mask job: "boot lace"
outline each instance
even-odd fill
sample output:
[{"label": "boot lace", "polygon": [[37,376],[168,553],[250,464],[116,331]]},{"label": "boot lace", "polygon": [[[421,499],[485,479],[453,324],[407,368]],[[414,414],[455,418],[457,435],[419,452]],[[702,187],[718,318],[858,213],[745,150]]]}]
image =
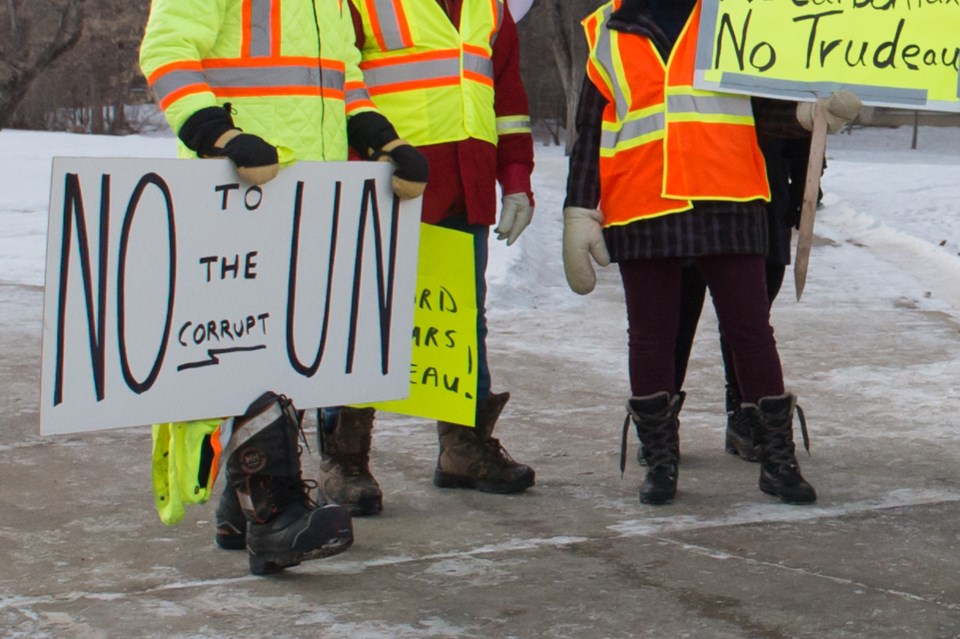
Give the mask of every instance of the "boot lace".
[{"label": "boot lace", "polygon": [[636,424],[638,433],[643,432],[647,439],[643,442],[643,454],[648,466],[651,470],[658,466],[676,463],[678,446],[676,429],[662,427],[665,423],[674,421],[684,397],[680,397],[676,403],[670,403],[662,410],[653,414],[639,414],[633,411],[628,402],[628,412],[623,424],[620,455],[621,478],[625,471],[628,434],[631,417]]},{"label": "boot lace", "polygon": [[490,437],[481,442],[481,449],[496,463],[505,466],[516,464],[515,460],[511,456],[497,438]]},{"label": "boot lace", "polygon": [[[760,419],[766,422],[767,438],[767,443],[764,448],[767,461],[770,465],[785,468],[797,469],[798,465],[795,456],[795,446],[792,436],[792,411],[789,407],[777,413],[764,415],[758,412]],[[810,455],[809,436],[804,412],[799,405],[795,405],[797,415],[799,420],[804,449]]]}]

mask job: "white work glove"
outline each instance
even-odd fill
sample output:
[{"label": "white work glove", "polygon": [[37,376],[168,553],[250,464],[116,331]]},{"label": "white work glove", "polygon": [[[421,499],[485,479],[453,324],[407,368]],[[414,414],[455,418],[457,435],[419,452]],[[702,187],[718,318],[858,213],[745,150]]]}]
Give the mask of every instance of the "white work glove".
[{"label": "white work glove", "polygon": [[578,207],[566,207],[563,212],[564,217],[563,240],[563,261],[565,274],[569,287],[576,293],[584,295],[592,291],[596,283],[596,277],[591,258],[603,267],[610,263],[610,257],[602,235],[603,216],[599,211]]},{"label": "white work glove", "polygon": [[507,246],[511,246],[530,223],[533,213],[533,208],[527,193],[511,193],[503,196],[499,225],[495,228],[498,240],[507,240]]},{"label": "white work glove", "polygon": [[[825,103],[825,107],[828,133],[833,134],[838,132],[846,125],[852,122],[859,114],[863,104],[856,94],[846,90],[840,90],[831,94]],[[813,130],[817,102],[799,102],[797,108],[797,120],[803,128],[809,131]]]}]

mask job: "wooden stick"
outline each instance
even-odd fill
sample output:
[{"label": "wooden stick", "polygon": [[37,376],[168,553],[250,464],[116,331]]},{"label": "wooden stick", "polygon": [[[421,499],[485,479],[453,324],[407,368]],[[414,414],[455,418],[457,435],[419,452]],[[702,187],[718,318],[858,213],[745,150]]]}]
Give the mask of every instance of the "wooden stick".
[{"label": "wooden stick", "polygon": [[809,259],[813,238],[813,230],[825,152],[827,129],[825,100],[818,100],[816,107],[804,191],[794,266],[794,275],[797,301],[800,300],[805,284]]}]

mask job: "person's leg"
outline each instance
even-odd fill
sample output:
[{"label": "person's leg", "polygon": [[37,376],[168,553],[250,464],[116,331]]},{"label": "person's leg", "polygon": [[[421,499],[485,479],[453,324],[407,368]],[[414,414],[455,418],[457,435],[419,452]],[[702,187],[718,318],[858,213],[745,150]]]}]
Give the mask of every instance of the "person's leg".
[{"label": "person's leg", "polygon": [[643,396],[663,391],[674,397],[677,392],[676,357],[681,307],[681,289],[683,262],[679,259],[647,259],[621,261],[619,266],[624,289],[628,324],[628,367],[631,391],[633,396]]},{"label": "person's leg", "polygon": [[783,374],[772,328],[770,324],[764,261],[763,256],[715,256],[698,260],[710,291],[724,335],[732,349],[735,368],[743,399],[743,407],[758,423],[761,468],[759,485],[762,491],[779,497],[785,502],[799,504],[813,503],[816,499],[816,491],[801,475],[792,436],[792,422],[796,397],[784,391]]},{"label": "person's leg", "polygon": [[439,455],[433,481],[436,486],[448,488],[471,488],[486,492],[506,494],[521,492],[535,484],[535,472],[530,466],[514,461],[497,439],[491,436],[498,418],[510,396],[508,392],[491,394],[491,376],[488,363],[486,342],[488,331],[485,311],[487,288],[485,276],[488,260],[489,226],[468,224],[465,215],[458,215],[443,221],[440,226],[468,233],[473,237],[477,317],[477,409],[475,426],[471,428],[443,421],[438,422]]},{"label": "person's leg", "polygon": [[769,317],[770,306],[766,289],[765,261],[762,255],[727,255],[700,258],[698,262],[711,294],[723,337],[732,351],[734,368],[744,402],[755,403],[760,397],[783,394],[783,374]]},{"label": "person's leg", "polygon": [[379,484],[372,474],[369,463],[375,414],[374,408],[342,407],[318,409],[317,441],[321,457],[320,472],[320,487],[326,497],[346,507],[353,516],[375,515],[383,510],[383,495]]},{"label": "person's leg", "polygon": [[622,451],[626,448],[627,428],[631,417],[641,442],[647,472],[639,493],[640,502],[651,504],[665,504],[673,500],[677,490],[679,457],[678,416],[680,400],[678,393],[676,370],[677,339],[681,305],[682,259],[648,259],[623,261],[619,264],[625,295],[628,324],[628,365],[632,398],[627,401],[628,419],[624,425]]},{"label": "person's leg", "polygon": [[[757,461],[759,453],[755,420],[747,413],[741,410],[742,399],[734,365],[732,351],[720,331],[720,344],[725,376],[725,404],[727,416],[725,439],[725,449],[728,453],[735,454],[748,461]],[[767,260],[765,265],[767,298],[771,307],[781,287],[785,272],[785,265]]]},{"label": "person's leg", "polygon": [[706,289],[706,284],[698,268],[691,264],[683,267],[681,282],[680,311],[675,360],[676,388],[682,390],[690,355],[705,297]]}]

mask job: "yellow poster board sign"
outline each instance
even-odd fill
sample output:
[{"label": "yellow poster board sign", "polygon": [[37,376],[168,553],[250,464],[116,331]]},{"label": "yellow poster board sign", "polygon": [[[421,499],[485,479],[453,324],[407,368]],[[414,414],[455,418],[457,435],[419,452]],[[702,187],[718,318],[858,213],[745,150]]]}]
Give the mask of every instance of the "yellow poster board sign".
[{"label": "yellow poster board sign", "polygon": [[956,0],[702,0],[703,11],[698,39],[696,88],[796,100],[814,100],[841,88],[855,92],[867,105],[959,112],[958,81],[960,54],[960,3]]},{"label": "yellow poster board sign", "polygon": [[380,410],[435,419],[468,426],[475,425],[477,378],[477,318],[473,239],[469,234],[423,223],[420,233],[419,257],[412,340],[413,345],[410,375],[410,393],[407,399],[370,404]]}]

